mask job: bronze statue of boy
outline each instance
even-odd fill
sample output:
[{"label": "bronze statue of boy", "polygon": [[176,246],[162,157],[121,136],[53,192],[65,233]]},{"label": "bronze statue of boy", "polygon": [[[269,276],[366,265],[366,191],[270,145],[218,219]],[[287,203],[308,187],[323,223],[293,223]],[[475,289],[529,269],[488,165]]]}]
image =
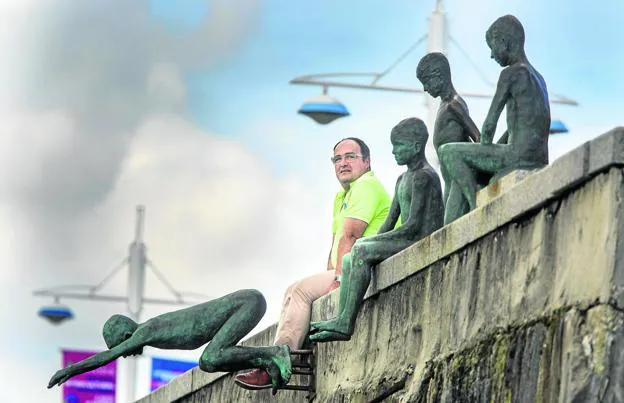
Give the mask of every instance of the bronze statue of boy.
[{"label": "bronze statue of boy", "polygon": [[[356,241],[351,252],[343,258],[343,269],[338,316],[334,319],[311,323],[310,340],[314,342],[324,342],[338,340],[349,340],[354,332],[355,322],[371,279],[371,271],[375,265],[406,248],[442,226],[444,212],[440,180],[436,172],[429,164],[425,156],[425,147],[428,137],[427,128],[422,120],[415,118],[408,118],[396,125],[391,132],[391,141],[396,162],[400,165],[406,165],[408,169],[397,180],[394,197],[386,220],[376,235]],[[400,217],[402,225],[395,227]]]},{"label": "bronze statue of boy", "polygon": [[[467,105],[463,98],[458,94],[453,85],[449,63],[445,55],[439,52],[433,52],[424,56],[419,62],[415,73],[423,86],[423,90],[435,98],[440,97],[440,103],[434,126],[433,143],[440,160],[439,150],[441,146],[448,143],[467,142],[478,143],[480,138],[479,130],[470,116]],[[449,206],[449,199],[451,199],[450,205],[460,209],[460,213],[452,212],[452,216],[460,215],[468,211],[468,206],[461,191],[446,172],[445,165],[440,165],[441,171],[444,182],[444,200],[445,206]],[[449,209],[444,213],[450,213]]]},{"label": "bronze statue of boy", "polygon": [[[482,172],[492,176],[494,180],[516,169],[535,169],[548,165],[548,141],[550,122],[550,108],[546,84],[542,76],[528,61],[524,48],[525,33],[521,24],[515,16],[507,15],[498,19],[491,25],[486,34],[486,41],[491,50],[491,56],[503,67],[492,103],[482,128],[480,144],[452,143],[441,146],[439,151],[441,163],[446,171],[462,192],[469,205],[470,211],[476,207],[477,173]],[[498,120],[503,109],[506,108],[507,122],[507,130],[497,144],[492,144]],[[456,212],[462,210],[450,205],[451,200],[446,208]],[[459,217],[447,214],[449,222]]]},{"label": "bronze statue of boy", "polygon": [[48,388],[62,384],[72,377],[105,365],[120,357],[141,354],[144,347],[148,346],[163,349],[193,350],[209,342],[199,360],[199,368],[207,372],[227,372],[253,368],[265,368],[271,377],[274,393],[279,386],[288,383],[291,375],[291,360],[288,346],[280,345],[265,347],[251,347],[235,346],[238,342],[256,326],[266,311],[266,302],[262,294],[256,290],[251,289],[237,291],[217,299],[176,311],[163,314],[139,324],[124,315],[114,315],[103,326],[103,336],[109,350],[101,352],[82,361],[68,366],[56,372],[49,382]]}]

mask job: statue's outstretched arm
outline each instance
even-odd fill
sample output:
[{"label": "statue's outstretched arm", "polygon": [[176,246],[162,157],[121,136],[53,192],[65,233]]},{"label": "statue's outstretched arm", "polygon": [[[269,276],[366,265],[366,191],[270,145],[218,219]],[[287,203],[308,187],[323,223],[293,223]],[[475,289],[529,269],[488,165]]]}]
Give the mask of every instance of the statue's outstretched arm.
[{"label": "statue's outstretched arm", "polygon": [[109,350],[103,351],[75,364],[72,364],[56,372],[49,382],[48,388],[51,388],[56,385],[61,385],[69,379],[77,375],[96,369],[105,365],[124,355],[140,349],[146,344],[139,341],[138,337],[134,336]]}]

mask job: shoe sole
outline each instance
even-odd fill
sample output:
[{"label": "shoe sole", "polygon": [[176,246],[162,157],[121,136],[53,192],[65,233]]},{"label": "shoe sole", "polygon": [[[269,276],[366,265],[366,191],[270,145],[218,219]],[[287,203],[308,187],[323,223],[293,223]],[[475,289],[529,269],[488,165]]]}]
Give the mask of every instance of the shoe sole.
[{"label": "shoe sole", "polygon": [[241,387],[245,389],[252,390],[259,390],[268,389],[272,387],[272,384],[258,385],[254,385],[246,383],[235,378],[234,382]]}]

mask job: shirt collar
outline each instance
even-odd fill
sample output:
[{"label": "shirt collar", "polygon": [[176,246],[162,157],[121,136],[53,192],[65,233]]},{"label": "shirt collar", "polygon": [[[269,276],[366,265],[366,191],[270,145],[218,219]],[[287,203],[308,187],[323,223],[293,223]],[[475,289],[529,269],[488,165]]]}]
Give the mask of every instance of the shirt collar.
[{"label": "shirt collar", "polygon": [[[362,175],[352,182],[350,184],[349,190],[350,189],[357,183],[365,179],[366,178],[373,177],[374,175],[373,171],[367,171]],[[339,192],[339,194],[344,195],[348,192],[343,188],[341,188]]]}]

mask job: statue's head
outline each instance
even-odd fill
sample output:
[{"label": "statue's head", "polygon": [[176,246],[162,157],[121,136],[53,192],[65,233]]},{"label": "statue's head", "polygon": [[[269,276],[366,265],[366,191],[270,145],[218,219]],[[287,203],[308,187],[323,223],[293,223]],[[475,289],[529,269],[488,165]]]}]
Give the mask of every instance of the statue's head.
[{"label": "statue's head", "polygon": [[[138,327],[138,324],[127,316],[117,314],[110,317],[103,326],[103,337],[108,348],[111,349],[115,347],[131,337]],[[140,354],[142,353],[142,349],[127,354],[124,354],[124,356]]]},{"label": "statue's head", "polygon": [[423,57],[418,64],[416,71],[417,77],[422,84],[425,92],[429,93],[432,97],[436,97],[440,96],[445,86],[449,84],[451,80],[451,74],[448,60],[444,54],[439,52],[432,52]]},{"label": "statue's head", "polygon": [[428,132],[426,126],[422,120],[417,118],[407,118],[398,123],[391,131],[391,140],[393,147],[393,154],[398,165],[406,165],[419,159],[425,159],[425,149],[428,138]]},{"label": "statue's head", "polygon": [[519,55],[524,52],[524,47],[525,35],[523,27],[519,20],[515,17],[511,15],[506,15],[497,19],[486,32],[486,41],[491,50],[491,57],[503,67],[508,66],[511,62],[511,58]]},{"label": "statue's head", "polygon": [[370,152],[369,148],[361,139],[353,137],[349,137],[339,141],[334,147],[332,161],[334,165],[335,173],[337,178],[343,187],[348,188],[350,183],[354,181],[370,170]]}]

